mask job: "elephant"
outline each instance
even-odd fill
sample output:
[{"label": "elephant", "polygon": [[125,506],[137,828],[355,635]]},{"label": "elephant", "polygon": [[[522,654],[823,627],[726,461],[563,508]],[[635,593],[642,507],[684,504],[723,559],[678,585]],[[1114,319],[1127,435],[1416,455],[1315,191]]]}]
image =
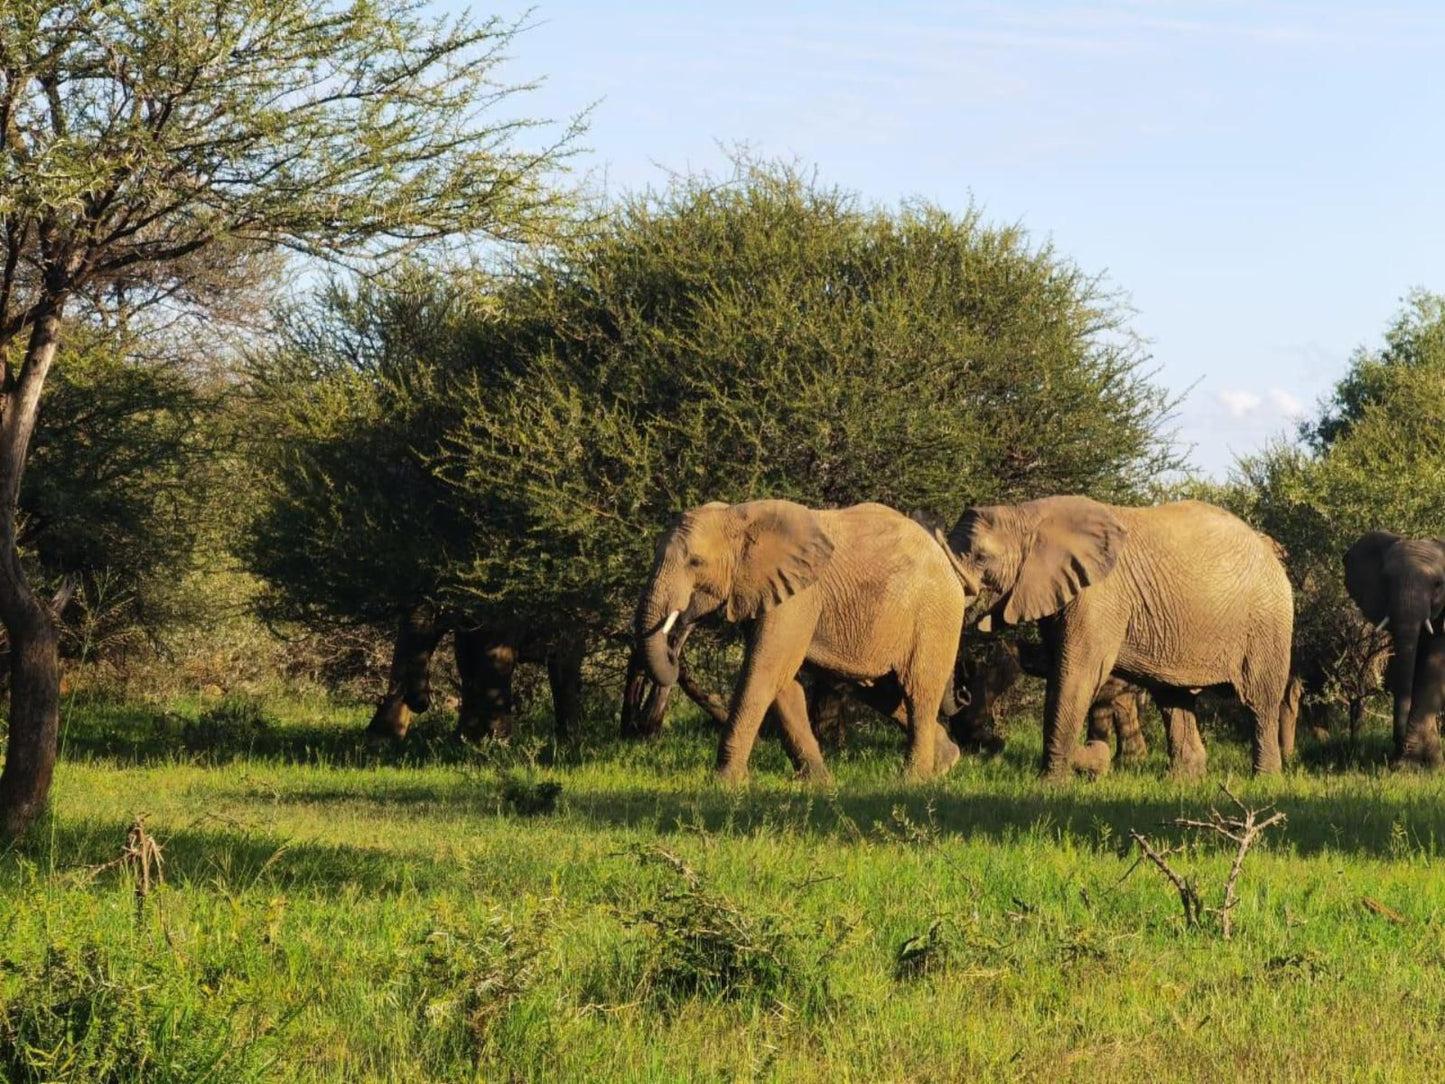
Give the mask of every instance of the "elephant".
[{"label": "elephant", "polygon": [[431,704],[430,670],[432,658],[443,636],[452,630],[461,695],[456,732],[467,739],[486,737],[505,739],[511,735],[514,701],[511,681],[518,661],[546,665],[553,700],[557,737],[565,739],[574,731],[580,712],[581,674],[586,642],[577,633],[547,637],[519,629],[499,630],[466,626],[455,616],[443,614],[426,603],[410,607],[400,618],[386,689],[366,731],[372,739],[393,739],[405,736],[412,713],[425,713]]},{"label": "elephant", "polygon": [[1107,505],[1082,496],[1052,496],[1020,504],[968,508],[945,539],[959,573],[980,582],[979,629],[1037,620],[1051,658],[1045,701],[1043,775],[1058,781],[1075,768],[1096,771],[1109,760],[1105,743],[1079,744],[1089,709],[1112,674],[1146,688],[1181,731],[1170,739],[1171,765],[1180,774],[1202,773],[1204,750],[1193,722],[1196,695],[1205,687],[1230,686],[1254,716],[1253,767],[1257,774],[1281,770],[1279,723],[1290,672],[1294,596],[1275,543],[1228,512],[1200,501],[1183,501],[1142,509]]},{"label": "elephant", "polygon": [[1390,634],[1393,651],[1385,679],[1393,695],[1393,759],[1397,764],[1436,768],[1443,764],[1438,718],[1445,695],[1445,574],[1445,538],[1408,539],[1387,531],[1375,530],[1362,535],[1343,556],[1346,589],[1368,621]]},{"label": "elephant", "polygon": [[[1039,643],[999,639],[978,662],[960,655],[967,702],[950,718],[949,725],[955,741],[965,750],[993,755],[1001,752],[1005,741],[995,726],[994,707],[1025,675],[1047,679],[1051,660],[1045,648]],[[1143,760],[1148,751],[1140,720],[1140,701],[1146,691],[1114,676],[1102,687],[1089,709],[1088,740],[1107,743],[1111,737],[1116,741],[1115,761]]]},{"label": "elephant", "polygon": [[658,540],[654,565],[639,599],[635,622],[638,648],[651,680],[666,688],[677,683],[680,647],[696,621],[720,610],[727,621],[750,623],[743,666],[733,694],[716,761],[717,777],[730,784],[743,780],[759,727],[770,706],[777,712],[787,751],[802,777],[825,781],[829,776],[809,722],[799,670],[804,665],[854,684],[866,701],[905,726],[909,739],[907,775],[923,779],[949,769],[959,753],[938,722],[938,713],[950,686],[968,599],[965,578],[956,573],[942,547],[923,527],[900,513],[876,503],[818,511],[776,498],[731,505],[717,501],[685,512]]}]

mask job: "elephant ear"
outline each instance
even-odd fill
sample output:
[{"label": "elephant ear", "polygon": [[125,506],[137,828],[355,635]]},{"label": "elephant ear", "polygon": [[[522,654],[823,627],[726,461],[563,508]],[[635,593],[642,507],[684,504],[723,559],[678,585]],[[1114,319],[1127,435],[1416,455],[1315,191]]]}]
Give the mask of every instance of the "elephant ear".
[{"label": "elephant ear", "polygon": [[1369,622],[1376,625],[1387,617],[1389,610],[1388,586],[1384,572],[1384,558],[1388,551],[1401,540],[1401,536],[1388,531],[1376,530],[1362,535],[1343,555],[1346,590]]},{"label": "elephant ear", "polygon": [[1059,612],[1085,588],[1102,580],[1113,570],[1127,537],[1127,529],[1107,507],[1084,497],[1048,502],[1049,508],[1038,521],[1015,584],[1006,601],[1002,616],[1008,625],[1035,620]]},{"label": "elephant ear", "polygon": [[731,590],[726,601],[726,618],[732,622],[756,618],[815,582],[831,559],[834,546],[811,510],[790,502],[770,501],[753,506],[735,506],[735,511],[744,517]]}]

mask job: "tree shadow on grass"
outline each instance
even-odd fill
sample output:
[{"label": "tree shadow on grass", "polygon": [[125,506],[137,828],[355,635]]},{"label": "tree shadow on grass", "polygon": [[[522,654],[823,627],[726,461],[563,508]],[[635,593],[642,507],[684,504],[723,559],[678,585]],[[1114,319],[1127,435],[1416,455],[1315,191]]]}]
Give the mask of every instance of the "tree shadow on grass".
[{"label": "tree shadow on grass", "polygon": [[[155,828],[154,835],[162,847],[164,881],[172,885],[213,885],[231,893],[260,888],[266,891],[335,891],[349,886],[371,894],[389,894],[456,882],[456,866],[431,856],[320,842],[290,840],[242,827],[205,821],[178,829]],[[85,881],[87,873],[114,861],[122,852],[132,821],[99,819],[39,824],[23,844],[0,856],[0,893],[24,877],[22,861]]]},{"label": "tree shadow on grass", "polygon": [[[1211,806],[1227,813],[1234,807],[1218,789],[1220,775],[1199,784],[1160,782],[1155,793],[1125,793],[1080,781],[1058,787],[1013,782],[991,792],[985,784],[965,792],[940,787],[881,786],[824,792],[800,789],[795,793],[772,790],[731,794],[719,788],[689,795],[639,790],[594,791],[572,797],[569,808],[574,816],[599,825],[652,829],[662,833],[705,832],[760,835],[781,831],[844,840],[866,838],[916,838],[920,831],[946,842],[949,838],[1009,842],[1029,838],[1070,841],[1078,847],[1115,849],[1131,830],[1172,838],[1182,834],[1168,823],[1177,817],[1201,818]],[[1388,859],[1414,854],[1434,855],[1445,843],[1445,801],[1438,784],[1363,775],[1333,793],[1303,794],[1237,779],[1233,789],[1248,806],[1272,806],[1287,813],[1287,826],[1275,836],[1276,844],[1304,855],[1334,852]]]}]

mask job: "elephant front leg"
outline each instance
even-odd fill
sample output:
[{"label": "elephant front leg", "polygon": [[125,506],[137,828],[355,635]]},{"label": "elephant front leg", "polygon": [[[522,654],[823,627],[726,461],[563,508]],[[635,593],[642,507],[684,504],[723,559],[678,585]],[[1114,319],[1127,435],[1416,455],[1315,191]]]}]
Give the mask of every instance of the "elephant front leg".
[{"label": "elephant front leg", "polygon": [[471,741],[486,737],[503,740],[511,737],[513,705],[512,682],[517,653],[514,644],[484,632],[459,630],[456,635],[455,647],[462,695],[457,724],[458,735]]},{"label": "elephant front leg", "polygon": [[1435,770],[1445,764],[1439,728],[1439,715],[1445,704],[1445,635],[1424,637],[1417,655],[1411,711],[1404,735],[1402,764]]},{"label": "elephant front leg", "polygon": [[556,737],[560,740],[568,740],[575,732],[581,714],[582,668],[585,656],[585,642],[580,635],[570,633],[561,635],[548,651],[546,659],[550,691],[553,701]]},{"label": "elephant front leg", "polygon": [[1089,667],[1051,675],[1046,690],[1043,759],[1041,769],[1044,777],[1052,781],[1065,781],[1075,769],[1098,775],[1108,772],[1112,758],[1107,741],[1092,740],[1085,744],[1080,743],[1091,705],[1112,663],[1107,667]]},{"label": "elephant front leg", "polygon": [[751,632],[740,679],[736,688],[717,756],[716,774],[723,783],[741,783],[746,777],[748,761],[764,716],[786,684],[793,681],[805,658],[816,618],[802,612],[790,613],[787,607],[780,607],[758,619]]}]

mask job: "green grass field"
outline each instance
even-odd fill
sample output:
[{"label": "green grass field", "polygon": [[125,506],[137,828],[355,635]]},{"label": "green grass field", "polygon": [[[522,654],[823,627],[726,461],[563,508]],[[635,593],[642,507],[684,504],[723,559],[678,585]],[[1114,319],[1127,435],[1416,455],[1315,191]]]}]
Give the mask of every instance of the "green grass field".
[{"label": "green grass field", "polygon": [[[455,749],[440,723],[384,757],[366,751],[360,736],[365,711],[292,703],[194,724],[200,705],[124,706],[97,701],[71,706],[52,819],[0,864],[0,1079],[8,1081],[485,1081],[1422,1080],[1445,1069],[1445,888],[1438,851],[1445,834],[1445,778],[1396,775],[1357,762],[1344,768],[1313,748],[1281,780],[1249,781],[1243,748],[1210,733],[1211,780],[1186,786],[1162,780],[1163,757],[1099,781],[1051,789],[1033,778],[1037,724],[1016,719],[1005,756],[986,764],[968,759],[936,786],[903,786],[897,738],[881,726],[861,730],[852,749],[833,756],[836,788],[812,791],[790,782],[776,742],[760,742],[751,786],[731,793],[710,782],[711,735],[686,723],[652,748],[590,743],[554,756],[533,743],[495,751]],[[1131,827],[1173,843],[1183,835],[1161,821],[1206,812],[1226,778],[1247,803],[1281,808],[1289,823],[1247,859],[1232,941],[1210,926],[1187,929],[1175,890],[1125,848]],[[163,847],[164,884],[138,895],[139,874],[117,860],[137,813]],[[1201,843],[1173,858],[1214,904],[1230,860],[1217,845]]]}]

